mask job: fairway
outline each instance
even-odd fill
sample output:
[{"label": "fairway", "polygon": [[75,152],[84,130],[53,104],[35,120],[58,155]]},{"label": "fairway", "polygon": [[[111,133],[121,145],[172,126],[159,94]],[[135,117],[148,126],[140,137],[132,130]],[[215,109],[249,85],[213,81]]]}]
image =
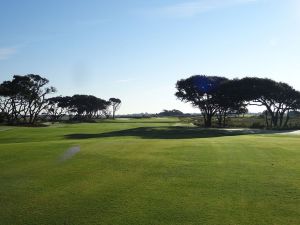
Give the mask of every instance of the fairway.
[{"label": "fairway", "polygon": [[211,129],[205,130],[185,124],[174,118],[155,118],[147,119],[109,120],[97,123],[57,124],[37,128],[0,126],[0,225],[92,225],[96,224],[111,225],[220,225],[295,225],[300,224],[300,135],[260,134],[249,134],[234,132],[227,132]]}]

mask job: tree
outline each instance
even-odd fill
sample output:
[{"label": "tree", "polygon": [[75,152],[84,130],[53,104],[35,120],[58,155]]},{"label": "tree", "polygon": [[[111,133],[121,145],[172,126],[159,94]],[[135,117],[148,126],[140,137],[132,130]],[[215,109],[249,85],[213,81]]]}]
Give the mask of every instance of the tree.
[{"label": "tree", "polygon": [[28,95],[25,96],[26,99],[28,103],[28,105],[29,123],[34,124],[36,121],[38,116],[41,112],[47,108],[47,104],[48,102],[46,96],[47,95],[56,92],[56,90],[53,86],[49,87],[45,86],[49,83],[49,80],[38,75],[31,74],[26,76],[29,78],[29,82],[27,87],[29,90]]},{"label": "tree", "polygon": [[83,120],[84,119],[94,119],[102,117],[107,117],[107,113],[109,109],[110,102],[96,97],[92,95],[80,95],[76,94],[71,97],[66,95],[65,97],[59,96],[48,99],[48,104],[47,113],[49,117],[53,120],[57,120],[64,115],[69,115],[69,119]]},{"label": "tree", "polygon": [[174,109],[172,110],[164,110],[157,115],[159,116],[182,116],[185,114],[179,110]]},{"label": "tree", "polygon": [[118,109],[119,111],[119,109],[121,105],[121,100],[117,98],[110,98],[109,100],[110,104],[112,107],[112,115],[114,120],[115,118],[115,114]]},{"label": "tree", "polygon": [[109,106],[112,104],[108,101],[109,104],[106,109],[102,110],[102,112],[105,118],[108,119],[111,117],[112,112]]},{"label": "tree", "polygon": [[16,123],[21,120],[30,124],[34,124],[42,111],[46,109],[47,103],[46,95],[56,92],[56,89],[53,87],[48,87],[49,80],[40,76],[40,75],[29,74],[25,76],[14,75],[12,81],[4,81],[0,86],[0,93],[1,99],[0,103],[2,111],[6,113],[8,122],[12,123]]},{"label": "tree", "polygon": [[100,117],[105,109],[109,106],[109,102],[91,95],[73,95],[70,99],[68,103],[69,110],[74,113],[75,113],[75,119],[80,119],[78,120],[85,119],[89,119],[96,118]]},{"label": "tree", "polygon": [[202,114],[204,119],[204,123],[205,127],[211,127],[212,123],[212,119],[215,114],[220,110],[220,93],[218,92],[219,88],[224,82],[228,80],[227,78],[214,76],[196,75],[188,78],[177,81],[176,86],[177,92],[175,93],[176,97],[182,101],[192,103],[193,106],[198,107]]},{"label": "tree", "polygon": [[47,110],[47,114],[50,118],[51,121],[56,121],[60,120],[63,116],[67,114],[67,109],[69,107],[65,106],[64,105],[65,99],[66,101],[65,97],[59,96],[55,97],[53,97],[48,99],[48,102],[46,110]]},{"label": "tree", "polygon": [[216,115],[218,121],[218,125],[221,126],[225,127],[226,125],[226,120],[228,116],[243,114],[247,113],[248,112],[247,105],[243,99],[235,92],[233,91],[237,84],[238,80],[234,79],[232,80],[228,80],[223,82],[218,88],[216,98],[216,102],[218,102],[219,107],[217,112]]},{"label": "tree", "polygon": [[[289,111],[297,109],[299,104],[300,93],[293,88],[289,85],[285,83],[279,82],[266,78],[246,77],[236,82],[235,86],[232,87],[232,91],[238,96],[245,101],[247,101],[249,105],[263,106],[267,108],[265,113],[267,126],[275,127],[279,127],[287,125],[289,118]],[[284,123],[284,115],[286,115],[286,120]],[[268,117],[270,117],[270,124],[269,121]]]},{"label": "tree", "polygon": [[[279,82],[281,83],[278,83],[280,91],[277,97],[278,105],[276,105],[276,114],[279,118],[278,126],[283,127],[281,126],[286,127],[288,124],[290,117],[290,111],[300,109],[300,92],[298,91],[297,91],[287,84],[283,83]],[[284,120],[284,116],[286,116],[285,122]]]},{"label": "tree", "polygon": [[1,103],[2,112],[5,112],[7,116],[7,121],[10,123],[17,123],[23,118],[24,122],[26,122],[26,114],[28,110],[28,104],[27,97],[30,93],[30,89],[28,88],[30,83],[30,78],[27,76],[21,76],[15,75],[11,81],[5,81],[0,85],[0,89]]},{"label": "tree", "polygon": [[13,111],[12,98],[10,97],[14,94],[12,94],[11,82],[10,81],[6,81],[1,84],[0,85],[0,110],[2,117],[3,121],[8,120],[6,121],[11,122]]}]

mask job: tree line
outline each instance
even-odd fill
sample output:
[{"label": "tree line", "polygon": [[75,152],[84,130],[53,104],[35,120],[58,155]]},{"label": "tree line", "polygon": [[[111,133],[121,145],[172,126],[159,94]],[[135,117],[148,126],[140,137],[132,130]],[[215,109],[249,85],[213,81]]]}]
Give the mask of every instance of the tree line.
[{"label": "tree line", "polygon": [[53,86],[49,86],[49,80],[39,75],[29,74],[24,76],[16,75],[13,76],[12,80],[2,82],[0,85],[0,120],[1,120],[10,124],[18,124],[22,123],[29,124],[35,124],[42,118],[51,121],[58,121],[67,116],[69,120],[87,120],[91,119],[115,117],[116,111],[121,107],[121,100],[117,98],[110,98],[108,101],[91,95],[82,95],[76,94],[72,96],[65,96],[47,97],[51,94],[55,94],[57,90]]},{"label": "tree line", "polygon": [[213,118],[217,119],[219,126],[226,126],[226,120],[230,115],[237,114],[243,114],[247,112],[247,106],[252,105],[266,107],[264,112],[266,127],[287,127],[289,120],[291,111],[296,111],[300,109],[300,92],[296,90],[288,84],[281,82],[277,82],[267,78],[247,77],[240,79],[233,79],[231,80],[224,77],[200,75],[195,75],[185,79],[177,80],[176,87],[177,91],[175,94],[178,99],[185,102],[190,102],[194,106],[198,108],[203,116],[205,127],[211,127]]}]

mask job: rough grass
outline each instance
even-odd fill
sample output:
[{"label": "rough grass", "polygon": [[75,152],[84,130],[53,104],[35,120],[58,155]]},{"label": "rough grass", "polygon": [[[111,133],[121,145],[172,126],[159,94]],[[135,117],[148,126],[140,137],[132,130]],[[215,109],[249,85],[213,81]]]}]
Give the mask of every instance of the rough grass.
[{"label": "rough grass", "polygon": [[[221,133],[217,130],[204,131],[193,127],[172,127],[179,122],[175,119],[151,119],[147,120],[119,120],[88,124],[56,124],[49,127],[37,128],[15,127],[7,130],[1,126],[0,140],[0,225],[26,224],[31,225],[57,224],[82,225],[86,224],[125,225],[144,225],[225,224],[240,225],[267,224],[300,224],[300,136],[292,136],[268,134],[254,134],[250,135]],[[72,146],[80,146],[80,152],[63,162],[59,158]]]}]

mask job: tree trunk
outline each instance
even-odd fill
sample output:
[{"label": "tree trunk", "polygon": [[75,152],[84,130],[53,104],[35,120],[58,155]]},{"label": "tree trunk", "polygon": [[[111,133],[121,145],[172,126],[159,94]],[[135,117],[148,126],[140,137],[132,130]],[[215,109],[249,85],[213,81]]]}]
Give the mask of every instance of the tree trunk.
[{"label": "tree trunk", "polygon": [[268,116],[268,112],[266,110],[265,115],[266,128],[267,127],[269,127]]},{"label": "tree trunk", "polygon": [[205,127],[209,127],[208,128],[212,126],[212,115],[208,114],[209,115],[206,115],[205,123]]},{"label": "tree trunk", "polygon": [[280,125],[278,126],[282,127],[283,123],[284,113],[283,111],[282,114],[281,112],[279,117],[280,123]]},{"label": "tree trunk", "polygon": [[225,111],[223,118],[223,127],[226,127],[226,121],[227,115]]},{"label": "tree trunk", "polygon": [[288,125],[288,124],[290,117],[289,112],[288,110],[285,122],[284,127],[287,127]]},{"label": "tree trunk", "polygon": [[218,124],[219,128],[220,126],[221,128],[223,119],[222,112],[219,112],[216,116],[217,116]]},{"label": "tree trunk", "polygon": [[114,121],[115,118],[115,110],[113,110],[113,116],[112,117]]}]

